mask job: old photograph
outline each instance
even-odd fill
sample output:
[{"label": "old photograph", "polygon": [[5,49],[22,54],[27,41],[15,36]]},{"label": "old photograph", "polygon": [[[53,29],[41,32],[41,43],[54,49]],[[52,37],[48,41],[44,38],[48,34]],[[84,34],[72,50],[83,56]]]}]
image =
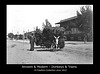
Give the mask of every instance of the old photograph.
[{"label": "old photograph", "polygon": [[6,11],[7,17],[6,15],[7,20],[6,27],[7,25],[6,42],[6,64],[93,64],[93,5],[6,5]]}]

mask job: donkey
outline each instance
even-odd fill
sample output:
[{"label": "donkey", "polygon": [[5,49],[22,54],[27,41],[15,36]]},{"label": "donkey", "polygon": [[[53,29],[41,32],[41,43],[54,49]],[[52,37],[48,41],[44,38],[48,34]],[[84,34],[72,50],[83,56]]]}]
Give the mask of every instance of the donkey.
[{"label": "donkey", "polygon": [[56,37],[54,36],[56,43],[55,41],[56,46],[56,50],[58,47],[58,41],[60,40],[58,40],[60,36]]}]

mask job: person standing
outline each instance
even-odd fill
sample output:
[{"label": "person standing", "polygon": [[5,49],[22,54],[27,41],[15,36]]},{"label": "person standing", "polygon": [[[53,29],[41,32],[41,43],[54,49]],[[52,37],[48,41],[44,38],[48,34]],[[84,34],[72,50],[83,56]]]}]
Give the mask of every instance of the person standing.
[{"label": "person standing", "polygon": [[30,39],[30,51],[34,51],[34,47],[35,37],[33,33],[30,35],[29,41]]}]

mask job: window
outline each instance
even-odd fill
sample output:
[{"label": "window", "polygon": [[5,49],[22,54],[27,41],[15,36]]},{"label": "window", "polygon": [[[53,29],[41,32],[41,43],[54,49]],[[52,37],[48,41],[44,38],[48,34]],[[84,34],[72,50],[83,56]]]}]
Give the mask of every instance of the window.
[{"label": "window", "polygon": [[78,28],[71,28],[72,35],[73,34],[78,33]]}]

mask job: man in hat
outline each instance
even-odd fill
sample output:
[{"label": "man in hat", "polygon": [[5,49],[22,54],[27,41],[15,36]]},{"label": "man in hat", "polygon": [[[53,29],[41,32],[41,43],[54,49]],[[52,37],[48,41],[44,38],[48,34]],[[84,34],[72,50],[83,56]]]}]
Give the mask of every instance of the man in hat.
[{"label": "man in hat", "polygon": [[30,39],[30,51],[34,51],[34,47],[35,37],[33,33],[30,35],[29,41]]}]

